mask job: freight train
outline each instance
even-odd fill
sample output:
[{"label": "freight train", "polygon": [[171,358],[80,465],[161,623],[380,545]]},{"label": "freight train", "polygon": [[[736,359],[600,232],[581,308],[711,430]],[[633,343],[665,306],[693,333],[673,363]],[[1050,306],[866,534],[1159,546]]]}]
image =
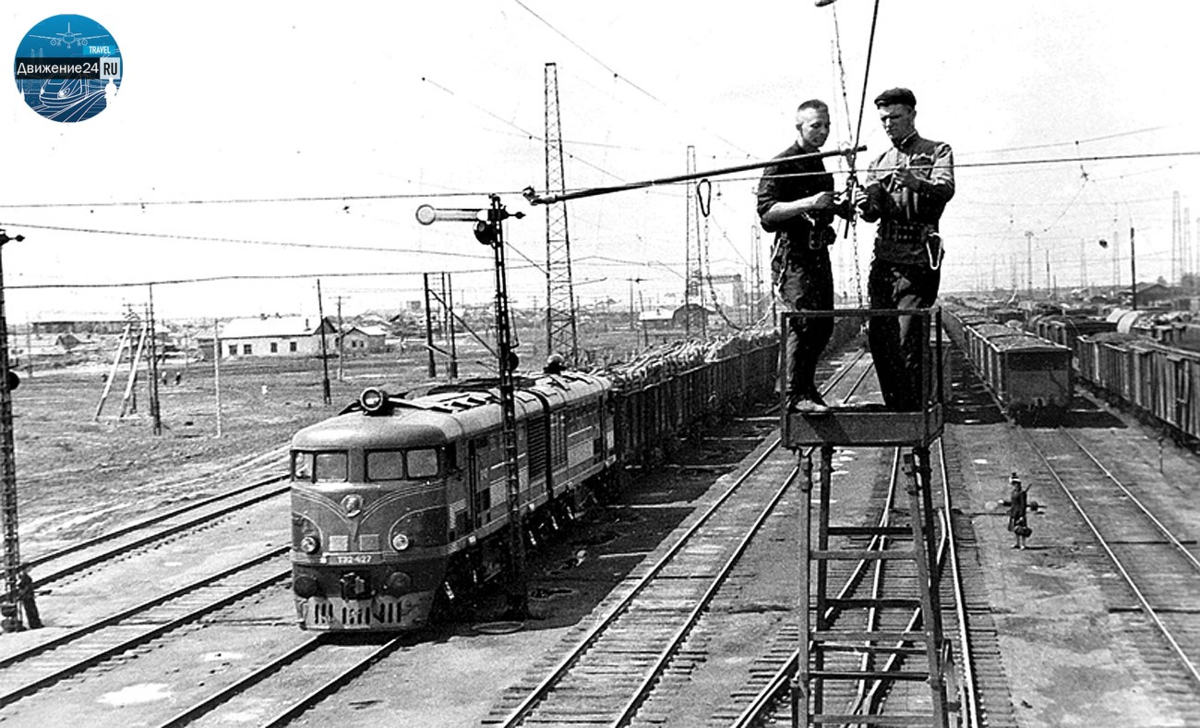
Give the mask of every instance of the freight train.
[{"label": "freight train", "polygon": [[[440,606],[503,574],[509,566],[507,474],[499,396],[494,381],[473,381],[444,387],[412,400],[369,389],[339,415],[299,431],[291,443],[293,562],[293,589],[300,627],[313,630],[411,630],[425,625]],[[684,343],[649,351],[633,362],[601,374],[567,371],[520,378],[515,394],[521,510],[526,542],[533,544],[575,518],[595,492],[611,487],[627,465],[660,458],[665,444],[714,417],[739,409],[748,398],[771,398],[777,373],[778,337],[773,334],[735,338],[712,344]]]},{"label": "freight train", "polygon": [[1073,396],[1074,374],[1071,348],[1049,341],[1010,324],[996,324],[991,316],[957,306],[943,306],[943,325],[954,344],[962,350],[984,384],[1007,414],[1019,422],[1047,424],[1061,420],[1070,409]]},{"label": "freight train", "polygon": [[[1177,442],[1193,447],[1200,446],[1200,351],[1189,346],[1192,326],[1188,324],[1125,326],[1118,330],[1119,321],[1137,318],[1127,313],[1117,313],[1106,318],[1052,314],[1032,317],[1026,327],[1043,338],[1068,349],[1075,381],[1083,383],[1105,399],[1127,407],[1153,424],[1161,427]],[[982,347],[969,348],[967,330],[994,325],[992,316],[967,307],[950,305],[944,309],[943,320],[951,338],[967,352],[973,363],[982,372],[988,372]],[[1065,386],[1065,378],[1059,373],[1041,383],[1048,398]],[[1036,395],[1025,395],[1025,400],[1036,405]],[[990,389],[997,386],[984,375]],[[1057,357],[1052,367],[1062,369]]]},{"label": "freight train", "polygon": [[1110,400],[1126,405],[1165,428],[1177,442],[1195,447],[1200,440],[1200,352],[1169,346],[1135,335],[1111,332],[1077,338],[1075,349],[1080,378]]}]

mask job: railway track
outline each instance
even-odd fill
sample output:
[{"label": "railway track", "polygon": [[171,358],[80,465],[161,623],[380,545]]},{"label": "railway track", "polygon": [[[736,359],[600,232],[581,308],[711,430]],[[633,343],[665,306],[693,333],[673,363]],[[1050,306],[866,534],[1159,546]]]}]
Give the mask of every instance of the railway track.
[{"label": "railway track", "polygon": [[[576,635],[574,646],[542,675],[519,685],[504,696],[484,723],[507,726],[546,724],[599,725],[627,725],[652,695],[689,636],[759,530],[788,491],[799,470],[791,456],[782,457],[777,433],[752,465],[652,563],[640,566],[613,594],[593,624]],[[860,358],[839,372],[833,386],[849,378],[857,386],[864,376]]]},{"label": "railway track", "polygon": [[285,725],[325,698],[355,679],[358,675],[414,638],[408,635],[389,637],[380,642],[380,636],[369,636],[320,634],[301,643],[291,650],[264,664],[242,678],[173,716],[161,724],[159,728],[175,728],[186,725],[222,724],[239,721],[238,712],[246,705],[260,706],[266,704],[283,707],[255,724],[261,728]]},{"label": "railway track", "polygon": [[62,680],[76,676],[108,660],[119,657],[136,648],[272,586],[283,583],[290,575],[289,547],[281,547],[262,553],[236,566],[114,614],[70,630],[65,633],[0,660],[0,709]]},{"label": "railway track", "polygon": [[1140,611],[1172,657],[1171,661],[1153,660],[1165,672],[1160,677],[1169,680],[1180,677],[1190,685],[1182,694],[1191,696],[1190,709],[1200,707],[1200,597],[1200,563],[1161,514],[1157,514],[1093,452],[1066,429],[1026,431],[1026,437],[1048,472],[1070,501],[1123,581],[1136,604],[1130,611]]},{"label": "railway track", "polygon": [[286,473],[256,480],[249,484],[162,512],[130,523],[103,534],[52,552],[27,559],[25,563],[32,570],[37,569],[39,573],[33,582],[35,588],[40,588],[121,556],[165,541],[185,532],[191,531],[234,512],[274,498],[285,497],[289,490]]}]

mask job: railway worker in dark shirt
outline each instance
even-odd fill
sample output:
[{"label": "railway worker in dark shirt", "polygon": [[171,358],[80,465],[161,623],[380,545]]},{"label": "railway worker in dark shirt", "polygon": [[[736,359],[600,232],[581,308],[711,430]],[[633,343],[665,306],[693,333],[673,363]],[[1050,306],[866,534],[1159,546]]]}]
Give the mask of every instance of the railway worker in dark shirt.
[{"label": "railway worker in dark shirt", "polygon": [[25,623],[29,629],[39,629],[43,626],[35,599],[35,591],[32,579],[28,572],[28,567],[21,563],[18,574],[16,599],[25,617]]},{"label": "railway worker in dark shirt", "polygon": [[[868,288],[871,309],[910,309],[931,307],[936,301],[940,280],[940,267],[943,254],[937,223],[955,191],[952,148],[947,144],[922,138],[915,128],[916,100],[912,90],[894,87],[874,99],[885,131],[894,146],[871,163],[863,189],[856,194],[855,203],[863,220],[878,223]],[[921,354],[925,334],[917,317],[873,317],[868,324],[868,339],[886,406],[897,411],[912,411],[922,409]]]},{"label": "railway worker in dark shirt", "polygon": [[[835,195],[833,178],[819,158],[780,162],[765,169],[757,190],[757,209],[764,231],[776,233],[771,258],[772,280],[776,297],[787,310],[832,310],[834,302],[832,271],[827,247],[836,237],[832,225],[834,214],[849,215],[849,208]],[[813,414],[829,412],[814,382],[817,363],[833,332],[833,320],[829,318],[794,319],[786,332],[783,367],[783,390],[791,411]],[[830,130],[828,107],[824,102],[814,99],[799,104],[796,116],[797,140],[776,159],[818,152],[828,137]]]},{"label": "railway worker in dark shirt", "polygon": [[1008,530],[1014,534],[1015,540],[1012,548],[1026,549],[1026,538],[1032,533],[1027,521],[1028,503],[1028,487],[1023,487],[1017,475],[1013,473],[1010,479],[1010,493],[1008,502]]}]

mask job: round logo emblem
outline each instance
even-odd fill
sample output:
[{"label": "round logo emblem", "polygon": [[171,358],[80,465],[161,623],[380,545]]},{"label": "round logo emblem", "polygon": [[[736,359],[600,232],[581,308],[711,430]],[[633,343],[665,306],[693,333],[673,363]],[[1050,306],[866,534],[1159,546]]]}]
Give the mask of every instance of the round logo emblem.
[{"label": "round logo emblem", "polygon": [[92,118],[113,103],[121,84],[122,74],[122,60],[117,43],[108,30],[92,19],[79,15],[56,15],[38,23],[21,39],[14,63],[14,73],[17,86],[27,105],[41,116],[59,122],[77,122]]},{"label": "round logo emblem", "polygon": [[348,495],[340,502],[348,517],[353,518],[360,514],[362,509],[362,498],[358,495]]}]

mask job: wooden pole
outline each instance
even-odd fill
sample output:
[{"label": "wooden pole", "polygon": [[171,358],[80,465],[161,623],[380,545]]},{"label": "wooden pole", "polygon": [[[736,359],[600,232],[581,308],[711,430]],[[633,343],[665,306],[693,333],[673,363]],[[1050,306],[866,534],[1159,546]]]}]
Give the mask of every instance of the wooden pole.
[{"label": "wooden pole", "polygon": [[331,395],[328,365],[328,356],[325,323],[325,318],[323,312],[323,303],[320,280],[317,279],[318,308],[320,320],[319,325],[321,349],[321,354],[323,369],[322,389],[323,393],[323,401],[326,406],[331,404]]},{"label": "wooden pole", "polygon": [[222,435],[222,410],[220,376],[220,361],[222,354],[218,320],[214,318],[213,326],[214,330],[214,343],[213,356],[215,395],[216,417],[216,438],[220,439]]},{"label": "wooden pole", "polygon": [[147,313],[148,317],[150,345],[149,352],[149,361],[150,379],[149,383],[150,409],[152,424],[152,431],[154,435],[162,435],[162,427],[160,405],[159,374],[155,319],[153,299],[153,284],[148,286],[149,292],[148,309]]},{"label": "wooden pole", "polygon": [[[122,407],[118,418],[123,418],[127,413],[136,413],[136,395],[134,391],[139,364],[143,355],[147,334],[147,322],[143,321],[136,353],[131,359],[130,370],[122,402]],[[132,399],[132,407],[130,405]]]},{"label": "wooden pole", "polygon": [[98,421],[105,402],[111,391],[112,385],[115,379],[126,344],[130,337],[132,324],[127,323],[123,332],[110,370],[105,382],[105,385],[94,416],[94,421]]},{"label": "wooden pole", "polygon": [[337,346],[339,359],[338,361],[336,378],[340,382],[344,382],[344,372],[343,363],[345,358],[344,341],[345,329],[342,314],[342,296],[337,296],[337,303],[338,331]]}]

